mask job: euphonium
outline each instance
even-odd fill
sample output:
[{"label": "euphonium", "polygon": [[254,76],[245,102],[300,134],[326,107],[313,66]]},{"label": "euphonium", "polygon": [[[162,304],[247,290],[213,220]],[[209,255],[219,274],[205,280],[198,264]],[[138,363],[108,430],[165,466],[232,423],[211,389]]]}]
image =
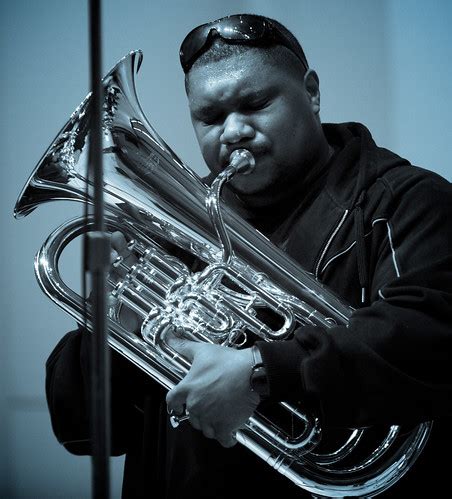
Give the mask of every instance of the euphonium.
[{"label": "euphonium", "polygon": [[[165,387],[171,389],[189,369],[187,361],[164,342],[166,328],[182,326],[188,338],[238,348],[258,337],[267,341],[285,340],[298,325],[314,324],[326,327],[347,323],[353,310],[220,201],[221,186],[235,174],[245,174],[253,165],[253,156],[246,150],[236,151],[229,165],[209,187],[178,158],[147,121],[136,96],[134,77],[141,63],[142,55],[139,50],[124,57],[103,80],[105,95],[103,111],[104,194],[108,231],[120,230],[133,244],[138,260],[131,268],[120,262],[123,278],[114,286],[109,314],[109,345]],[[411,467],[427,440],[431,424],[425,423],[410,429],[392,426],[383,430],[352,429],[334,437],[335,446],[328,443],[328,432],[321,428],[315,414],[307,414],[296,405],[283,402],[272,409],[272,415],[257,411],[237,434],[238,441],[299,486],[318,496],[374,496],[390,487]],[[15,208],[15,217],[27,215],[40,203],[57,199],[71,199],[90,203],[92,194],[86,187],[90,182],[86,174],[90,116],[90,95],[76,110],[36,167],[20,195]],[[58,272],[59,257],[67,244],[82,233],[92,230],[92,222],[78,218],[65,223],[50,235],[35,258],[35,269],[40,286],[49,297],[78,321],[83,321],[85,308],[82,298],[66,286]],[[121,324],[121,307],[129,307],[143,319],[140,333],[129,331]],[[198,271],[194,273],[186,263],[188,257],[199,261]]]}]

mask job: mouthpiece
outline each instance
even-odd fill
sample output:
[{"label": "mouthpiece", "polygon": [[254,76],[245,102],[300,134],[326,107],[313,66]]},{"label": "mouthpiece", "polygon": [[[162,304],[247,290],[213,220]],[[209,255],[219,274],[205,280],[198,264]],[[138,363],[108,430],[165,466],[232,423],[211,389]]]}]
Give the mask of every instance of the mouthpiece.
[{"label": "mouthpiece", "polygon": [[251,173],[255,166],[255,160],[251,152],[245,149],[238,149],[233,151],[230,157],[230,162],[229,167],[234,169],[236,173],[240,173],[245,175]]}]

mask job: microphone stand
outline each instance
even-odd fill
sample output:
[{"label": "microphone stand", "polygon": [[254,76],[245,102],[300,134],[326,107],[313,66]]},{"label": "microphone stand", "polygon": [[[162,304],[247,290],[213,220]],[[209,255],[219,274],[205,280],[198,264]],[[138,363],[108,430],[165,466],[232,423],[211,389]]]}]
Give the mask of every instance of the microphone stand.
[{"label": "microphone stand", "polygon": [[92,278],[92,305],[93,329],[91,355],[91,409],[92,475],[92,496],[96,499],[108,499],[110,494],[110,476],[109,467],[110,445],[110,368],[106,316],[106,277],[110,261],[110,240],[105,232],[104,213],[102,156],[103,151],[102,134],[102,113],[104,94],[102,85],[101,22],[101,0],[89,0],[90,50],[90,72],[92,93],[91,98],[91,129],[89,147],[89,167],[92,171],[93,193],[94,217],[94,232],[89,233],[88,242],[88,268]]}]

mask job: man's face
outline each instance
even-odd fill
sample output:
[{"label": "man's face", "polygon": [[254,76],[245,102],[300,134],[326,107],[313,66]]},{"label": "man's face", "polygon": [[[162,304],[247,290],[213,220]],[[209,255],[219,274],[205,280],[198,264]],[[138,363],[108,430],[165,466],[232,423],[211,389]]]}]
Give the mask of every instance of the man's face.
[{"label": "man's face", "polygon": [[318,109],[301,76],[281,65],[271,64],[265,56],[257,50],[251,50],[204,66],[192,68],[189,74],[189,85],[188,98],[192,121],[203,156],[210,170],[215,173],[220,172],[229,162],[230,155],[235,149],[246,148],[255,156],[256,166],[252,173],[245,175],[237,175],[231,182],[231,186],[240,196],[251,198],[278,198],[295,182],[300,183],[304,174],[311,166],[315,158],[320,126],[317,115]]}]

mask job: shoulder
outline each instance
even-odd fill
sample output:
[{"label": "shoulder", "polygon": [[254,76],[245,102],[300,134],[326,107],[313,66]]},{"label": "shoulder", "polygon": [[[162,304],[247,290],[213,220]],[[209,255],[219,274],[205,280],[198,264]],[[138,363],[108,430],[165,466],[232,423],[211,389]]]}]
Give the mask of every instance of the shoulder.
[{"label": "shoulder", "polygon": [[419,167],[408,164],[395,167],[385,172],[379,177],[384,183],[394,197],[400,197],[406,194],[419,196],[423,194],[434,193],[440,193],[447,197],[452,195],[452,184],[446,179],[440,175],[432,171]]},{"label": "shoulder", "polygon": [[400,217],[418,218],[424,215],[435,218],[440,218],[448,215],[452,209],[452,185],[448,180],[436,173],[420,167],[409,165],[401,165],[385,172],[378,180],[386,193],[388,215],[396,215]]}]

